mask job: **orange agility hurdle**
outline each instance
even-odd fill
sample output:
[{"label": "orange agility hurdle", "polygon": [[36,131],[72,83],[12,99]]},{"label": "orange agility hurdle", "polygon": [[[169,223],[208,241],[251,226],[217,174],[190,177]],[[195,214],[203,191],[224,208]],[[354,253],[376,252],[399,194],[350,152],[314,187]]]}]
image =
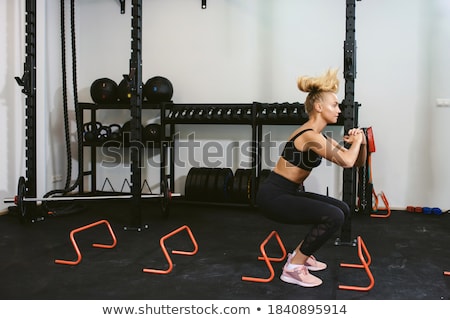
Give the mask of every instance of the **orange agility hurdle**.
[{"label": "orange agility hurdle", "polygon": [[444,275],[446,276],[450,276],[450,271],[444,271]]},{"label": "orange agility hurdle", "polygon": [[[262,256],[258,257],[258,260],[264,260],[270,272],[269,278],[260,278],[254,277],[242,276],[242,281],[263,282],[269,282],[273,280],[274,276],[274,270],[271,264],[271,261],[279,262],[284,260],[286,256],[286,250],[281,240],[281,239],[276,231],[272,231],[260,245],[260,251]],[[282,251],[282,256],[278,258],[268,257],[265,250],[265,246],[274,235]]]},{"label": "orange agility hurdle", "polygon": [[[371,264],[371,257],[361,237],[359,236],[357,237],[358,251],[358,255],[362,264],[355,264],[341,263],[340,266],[342,267],[357,268],[361,268],[365,269],[370,281],[369,285],[365,287],[355,286],[343,285],[339,285],[339,289],[347,290],[364,291],[368,291],[372,289],[375,283],[374,278],[368,266]],[[363,250],[367,257],[367,262],[363,254]]]},{"label": "orange agility hurdle", "polygon": [[374,190],[373,189],[373,194],[375,198],[375,202],[374,211],[376,212],[385,211],[388,213],[384,214],[378,214],[374,213],[370,215],[371,217],[382,218],[388,218],[391,214],[391,210],[387,199],[383,191],[382,193],[381,191],[380,195],[385,206],[384,208],[378,208],[378,197]]},{"label": "orange agility hurdle", "polygon": [[149,273],[162,274],[167,274],[171,272],[173,268],[173,263],[164,244],[164,241],[169,238],[183,230],[186,230],[194,246],[194,251],[186,251],[172,250],[172,254],[189,255],[195,255],[198,251],[198,245],[195,239],[191,230],[188,226],[185,225],[171,232],[164,236],[160,240],[160,245],[163,252],[167,261],[169,266],[166,270],[143,268],[143,272]]},{"label": "orange agility hurdle", "polygon": [[104,220],[101,220],[94,223],[75,229],[71,231],[70,235],[70,239],[75,250],[78,258],[74,261],[56,259],[54,263],[61,264],[72,265],[76,265],[80,263],[82,259],[81,253],[76,242],[74,237],[76,233],[93,227],[102,224],[106,224],[113,240],[113,243],[109,245],[103,244],[98,244],[96,243],[92,244],[93,247],[110,249],[115,247],[117,243],[117,240],[111,227],[108,221]]}]

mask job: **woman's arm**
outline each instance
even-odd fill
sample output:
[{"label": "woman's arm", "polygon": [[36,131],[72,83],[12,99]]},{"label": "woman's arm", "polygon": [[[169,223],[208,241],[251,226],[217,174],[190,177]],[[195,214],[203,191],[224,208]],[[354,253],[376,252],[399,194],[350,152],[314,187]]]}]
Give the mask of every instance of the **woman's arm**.
[{"label": "woman's arm", "polygon": [[366,160],[365,136],[361,129],[352,129],[343,137],[344,142],[350,144],[350,148],[346,148],[330,137],[326,138],[319,134],[311,134],[311,139],[313,140],[310,144],[310,148],[315,152],[324,158],[344,168],[350,168],[356,165],[363,165]]},{"label": "woman's arm", "polygon": [[367,148],[366,144],[362,144],[361,143],[359,152],[358,157],[355,163],[355,166],[360,167],[364,166],[366,162],[367,156]]},{"label": "woman's arm", "polygon": [[363,137],[360,147],[358,157],[355,162],[355,166],[360,167],[364,166],[366,162],[367,156],[367,143],[365,133],[361,129],[357,129],[353,129],[355,133],[359,133],[359,130],[362,135],[362,139]]}]

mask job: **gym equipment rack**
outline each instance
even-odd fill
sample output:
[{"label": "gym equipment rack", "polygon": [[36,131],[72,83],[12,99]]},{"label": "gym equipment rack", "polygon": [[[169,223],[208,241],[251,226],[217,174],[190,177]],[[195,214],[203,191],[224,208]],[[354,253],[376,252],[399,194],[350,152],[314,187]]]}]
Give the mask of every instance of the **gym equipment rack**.
[{"label": "gym equipment rack", "polygon": [[[131,211],[133,215],[131,221],[131,229],[141,229],[141,179],[140,160],[142,148],[139,141],[142,134],[141,125],[142,95],[142,55],[141,51],[142,33],[142,0],[132,0],[131,39],[131,53],[129,74],[124,76],[130,85],[131,95],[130,103],[131,121],[131,144],[132,148],[131,155]],[[19,179],[18,190],[18,196],[25,198],[36,198],[36,187],[37,183],[36,166],[36,93],[36,0],[25,0],[26,30],[26,36],[25,40],[26,52],[24,67],[24,74],[22,78],[16,77],[17,83],[24,88],[22,92],[26,94],[26,121],[25,126],[26,148],[26,176]],[[37,216],[36,203],[31,201],[23,203],[19,210],[19,217],[24,222],[29,218],[33,221]],[[121,13],[125,13],[125,0],[120,0]],[[79,172],[83,172],[82,161],[79,161]],[[79,188],[80,193],[84,191]]]},{"label": "gym equipment rack", "polygon": [[[342,112],[344,115],[344,133],[353,128],[358,127],[358,109],[361,105],[355,99],[354,93],[356,74],[356,61],[355,12],[356,2],[361,0],[346,0],[346,36],[344,44],[344,68],[345,90],[345,96],[342,102]],[[347,168],[343,170],[343,201],[349,205],[351,213],[355,212],[356,208],[357,190],[357,179],[356,168]],[[335,244],[337,245],[344,244],[356,246],[356,239],[351,239],[351,215],[341,229],[341,233],[340,238],[336,239]]]},{"label": "gym equipment rack", "polygon": [[141,125],[142,113],[143,90],[142,85],[142,31],[142,0],[132,0],[131,43],[130,74],[126,77],[129,81],[131,96],[130,102],[131,114],[131,139],[130,143],[131,147],[131,192],[132,196],[131,205],[132,220],[131,224],[131,228],[137,228],[139,231],[142,226],[141,201],[141,161],[142,145],[140,142],[142,135],[142,129]]},{"label": "gym equipment rack", "polygon": [[[15,77],[18,84],[23,87],[22,92],[26,95],[25,104],[25,144],[26,148],[25,153],[25,178],[21,178],[25,182],[23,191],[18,190],[19,193],[24,192],[31,197],[36,197],[37,189],[37,173],[36,130],[36,41],[36,0],[25,0],[25,21],[26,25],[25,48],[26,53],[24,67],[24,73],[21,78]],[[26,205],[22,209],[28,211],[31,217],[35,218],[36,212],[36,203],[31,203]],[[21,220],[24,217],[20,215]]]}]

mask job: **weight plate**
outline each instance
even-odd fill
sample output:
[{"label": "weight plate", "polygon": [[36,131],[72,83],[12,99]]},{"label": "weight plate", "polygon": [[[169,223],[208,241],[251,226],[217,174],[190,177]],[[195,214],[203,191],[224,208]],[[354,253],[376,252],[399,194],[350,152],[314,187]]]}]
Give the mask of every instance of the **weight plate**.
[{"label": "weight plate", "polygon": [[237,169],[235,172],[232,187],[232,200],[237,203],[240,202],[240,196],[239,198],[240,192],[240,182],[241,178],[244,173],[244,169]]},{"label": "weight plate", "polygon": [[189,200],[191,200],[196,201],[199,193],[200,177],[202,169],[203,168],[196,168],[196,170],[195,170],[192,178],[190,191],[189,195]]},{"label": "weight plate", "polygon": [[251,175],[251,170],[249,169],[237,169],[235,173],[233,185],[233,201],[239,203],[247,203],[249,198],[249,193],[248,195],[249,187],[249,179]]},{"label": "weight plate", "polygon": [[218,201],[217,180],[219,173],[220,175],[221,169],[219,168],[211,168],[208,172],[206,186],[206,197],[208,202],[216,202]]},{"label": "weight plate", "polygon": [[26,182],[25,177],[21,176],[18,181],[17,198],[16,202],[18,209],[18,214],[19,220],[21,223],[25,223],[28,219],[28,214],[27,205],[24,199],[26,196]]},{"label": "weight plate", "polygon": [[217,200],[219,202],[226,202],[230,201],[231,197],[232,190],[234,177],[233,172],[230,168],[222,168],[217,176],[216,184]]},{"label": "weight plate", "polygon": [[254,187],[255,179],[253,179],[252,170],[248,169],[247,176],[247,201],[251,204],[252,194]]},{"label": "weight plate", "polygon": [[207,187],[208,176],[211,170],[211,168],[201,168],[198,175],[197,182],[196,187],[197,185],[196,192],[196,200],[199,201],[203,201],[205,200],[205,196],[208,192]]},{"label": "weight plate", "polygon": [[185,196],[187,200],[192,200],[193,194],[193,183],[195,176],[195,175],[199,168],[195,167],[192,167],[189,171],[186,178],[185,187]]},{"label": "weight plate", "polygon": [[191,172],[192,177],[188,181],[189,186],[187,192],[187,196],[189,200],[196,201],[200,201],[204,199],[205,195],[206,188],[205,184],[207,181],[207,176],[209,168],[200,167],[202,168],[192,168],[192,174]]}]

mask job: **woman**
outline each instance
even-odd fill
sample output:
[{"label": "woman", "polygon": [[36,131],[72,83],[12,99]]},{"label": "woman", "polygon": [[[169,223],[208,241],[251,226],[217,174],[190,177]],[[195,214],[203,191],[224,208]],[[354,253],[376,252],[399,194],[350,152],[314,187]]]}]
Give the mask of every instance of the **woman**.
[{"label": "woman", "polygon": [[313,255],[343,224],[345,220],[350,214],[350,208],[346,203],[330,197],[305,191],[303,185],[313,168],[319,166],[323,158],[345,168],[350,168],[354,166],[362,166],[366,160],[366,142],[365,135],[361,129],[350,129],[343,139],[350,147],[346,148],[333,139],[322,134],[322,130],[328,125],[336,123],[341,112],[336,94],[339,86],[339,81],[337,77],[337,70],[329,70],[321,77],[299,77],[298,82],[298,88],[302,91],[308,93],[304,105],[309,118],[307,122],[292,133],[275,167],[268,177],[260,187],[257,195],[256,202],[268,218],[284,223],[293,224],[312,224],[313,226],[293,252],[289,254],[281,276],[282,281],[306,287],[314,287],[321,284],[322,280],[308,272],[323,270],[328,266],[324,263],[316,260]]}]

